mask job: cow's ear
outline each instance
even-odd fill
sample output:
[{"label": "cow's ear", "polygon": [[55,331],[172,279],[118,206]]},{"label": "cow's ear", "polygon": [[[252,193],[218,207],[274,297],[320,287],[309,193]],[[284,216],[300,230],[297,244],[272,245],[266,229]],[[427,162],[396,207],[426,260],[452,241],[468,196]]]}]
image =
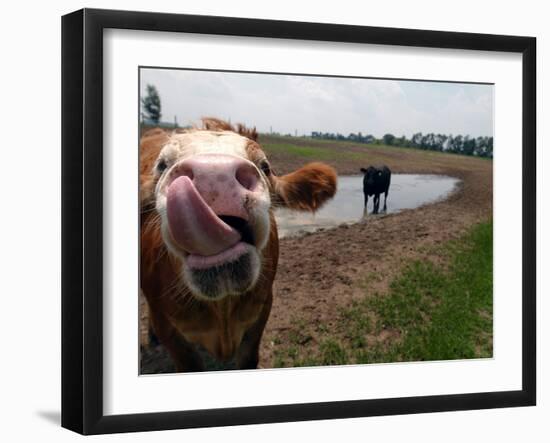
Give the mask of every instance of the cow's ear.
[{"label": "cow's ear", "polygon": [[368,171],[364,168],[360,168],[360,171],[364,173],[365,173]]},{"label": "cow's ear", "polygon": [[322,163],[311,163],[294,172],[280,177],[272,176],[273,192],[273,198],[275,205],[286,207],[290,209],[314,211],[320,208],[324,203],[335,195],[337,187],[337,175],[335,170],[331,167]]}]

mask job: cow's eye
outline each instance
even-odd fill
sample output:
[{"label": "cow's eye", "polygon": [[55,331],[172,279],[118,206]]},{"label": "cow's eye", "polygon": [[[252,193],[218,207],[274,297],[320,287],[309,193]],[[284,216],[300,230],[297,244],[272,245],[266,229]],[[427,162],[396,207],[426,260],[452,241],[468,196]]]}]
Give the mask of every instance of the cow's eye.
[{"label": "cow's eye", "polygon": [[263,172],[266,176],[269,176],[271,173],[271,171],[269,163],[265,159],[260,162],[260,167]]},{"label": "cow's eye", "polygon": [[157,164],[156,168],[159,173],[161,173],[165,171],[167,167],[166,161],[162,159],[157,163]]}]

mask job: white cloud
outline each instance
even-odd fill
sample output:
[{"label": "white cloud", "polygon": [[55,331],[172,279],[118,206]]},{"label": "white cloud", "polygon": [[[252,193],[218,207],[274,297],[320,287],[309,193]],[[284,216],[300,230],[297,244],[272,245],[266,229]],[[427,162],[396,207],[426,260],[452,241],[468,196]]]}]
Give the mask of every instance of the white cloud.
[{"label": "white cloud", "polygon": [[176,115],[180,124],[197,123],[201,116],[213,116],[257,127],[261,132],[268,132],[271,126],[276,132],[307,134],[314,131],[349,133],[356,132],[371,133],[379,137],[386,133],[409,136],[416,132],[428,132],[477,135],[492,135],[493,125],[492,105],[493,101],[493,87],[488,85],[458,84],[369,79],[358,79],[300,76],[151,69],[143,69],[141,73],[141,92],[149,82],[157,87],[161,96],[163,120],[171,123]]}]

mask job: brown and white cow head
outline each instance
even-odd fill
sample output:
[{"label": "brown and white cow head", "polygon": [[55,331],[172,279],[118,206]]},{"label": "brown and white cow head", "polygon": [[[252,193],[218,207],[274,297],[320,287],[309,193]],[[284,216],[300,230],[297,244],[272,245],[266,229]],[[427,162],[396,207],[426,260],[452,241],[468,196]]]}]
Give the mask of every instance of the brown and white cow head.
[{"label": "brown and white cow head", "polygon": [[243,293],[253,288],[257,282],[262,269],[262,253],[276,227],[271,212],[274,206],[283,206],[300,210],[315,210],[336,193],[336,173],[332,168],[321,163],[312,163],[290,174],[278,177],[273,173],[268,160],[257,140],[257,133],[240,125],[236,128],[220,120],[203,119],[203,128],[174,133],[167,137],[155,161],[149,184],[149,192],[145,191],[145,198],[150,200],[160,216],[160,227],[163,240],[170,252],[182,261],[182,277],[193,295],[201,299],[214,300]]}]

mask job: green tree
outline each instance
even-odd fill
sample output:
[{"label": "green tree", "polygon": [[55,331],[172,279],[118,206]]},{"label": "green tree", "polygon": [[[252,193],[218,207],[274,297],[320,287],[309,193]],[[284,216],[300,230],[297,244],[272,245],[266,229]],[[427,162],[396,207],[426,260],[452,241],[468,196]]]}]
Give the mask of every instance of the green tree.
[{"label": "green tree", "polygon": [[141,102],[145,118],[150,120],[157,124],[159,123],[161,116],[161,103],[157,88],[149,83],[146,87],[146,96],[141,99]]},{"label": "green tree", "polygon": [[389,145],[390,145],[394,144],[395,136],[392,134],[385,134],[383,137],[384,144]]}]

